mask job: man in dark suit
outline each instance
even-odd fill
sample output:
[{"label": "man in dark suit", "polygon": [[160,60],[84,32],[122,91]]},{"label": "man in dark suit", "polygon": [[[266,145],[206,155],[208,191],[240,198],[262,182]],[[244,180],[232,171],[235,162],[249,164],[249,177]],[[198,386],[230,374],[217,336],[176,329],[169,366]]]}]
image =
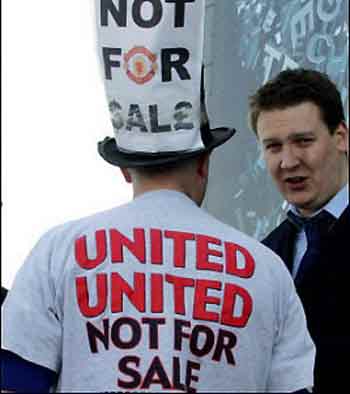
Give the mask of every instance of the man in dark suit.
[{"label": "man in dark suit", "polygon": [[335,85],[325,74],[311,70],[299,69],[284,71],[260,88],[250,99],[250,122],[261,143],[268,170],[279,190],[289,204],[288,218],[269,234],[262,242],[281,256],[294,278],[295,284],[306,313],[309,331],[316,345],[315,382],[314,393],[330,393],[337,389],[342,389],[350,385],[350,328],[348,315],[350,298],[348,289],[350,274],[348,239],[350,227],[348,176],[348,128],[346,124],[341,97]]}]

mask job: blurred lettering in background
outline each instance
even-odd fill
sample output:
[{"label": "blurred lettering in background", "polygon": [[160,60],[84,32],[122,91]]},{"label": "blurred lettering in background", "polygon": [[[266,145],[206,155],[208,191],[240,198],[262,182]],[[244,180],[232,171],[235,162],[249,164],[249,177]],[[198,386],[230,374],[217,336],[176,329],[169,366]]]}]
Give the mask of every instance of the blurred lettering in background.
[{"label": "blurred lettering in background", "polygon": [[248,126],[247,118],[248,106],[248,96],[254,93],[257,88],[284,69],[300,67],[310,68],[327,73],[337,85],[342,95],[344,107],[348,109],[348,2],[344,0],[235,0],[212,1],[208,0],[207,5],[207,37],[205,50],[207,73],[207,90],[210,117],[212,125],[231,124],[238,129],[237,135],[216,154],[221,157],[213,156],[212,180],[205,203],[207,209],[220,219],[259,239],[261,239],[282,221],[287,207],[267,174],[263,160],[255,136]]}]

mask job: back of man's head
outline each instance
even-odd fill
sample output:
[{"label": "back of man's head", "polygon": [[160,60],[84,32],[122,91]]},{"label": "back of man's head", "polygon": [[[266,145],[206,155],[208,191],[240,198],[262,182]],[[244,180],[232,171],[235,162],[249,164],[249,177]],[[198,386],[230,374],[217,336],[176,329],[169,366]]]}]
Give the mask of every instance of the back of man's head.
[{"label": "back of man's head", "polygon": [[197,155],[197,156],[170,163],[155,166],[151,166],[132,168],[121,168],[125,180],[133,185],[134,198],[146,192],[167,189],[178,191],[184,193],[200,206],[205,196],[209,173],[209,160],[210,152],[205,152]]},{"label": "back of man's head", "polygon": [[[126,181],[133,184],[134,196],[139,195],[147,191],[165,189],[170,189],[179,191],[185,193],[199,205],[201,204],[205,196],[209,172],[209,158],[212,150],[204,152],[200,152],[196,155],[189,157],[184,157],[178,156],[178,160],[155,165],[151,165],[127,168],[120,168]],[[204,95],[201,98],[201,127],[205,128],[209,128],[208,116],[204,102]]]},{"label": "back of man's head", "polygon": [[163,177],[175,177],[194,171],[199,159],[199,156],[190,158],[186,158],[180,161],[162,164],[162,165],[149,166],[145,167],[130,168],[129,171],[134,174],[137,174],[139,177],[148,179],[152,178]]},{"label": "back of man's head", "polygon": [[321,115],[331,134],[332,134],[340,123],[345,121],[344,111],[340,93],[335,85],[326,74],[313,70],[299,68],[301,69],[288,70],[282,71],[274,78],[258,89],[256,93],[250,97],[249,104],[250,109],[249,118],[250,125],[253,131],[257,134],[257,124],[260,113],[264,111],[270,111],[278,109],[283,109],[306,102],[311,102],[319,108]]}]

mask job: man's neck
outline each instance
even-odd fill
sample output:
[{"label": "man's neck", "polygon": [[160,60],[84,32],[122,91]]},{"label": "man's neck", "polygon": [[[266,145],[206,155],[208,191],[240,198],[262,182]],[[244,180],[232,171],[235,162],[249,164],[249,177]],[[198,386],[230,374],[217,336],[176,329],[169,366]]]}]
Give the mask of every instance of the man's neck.
[{"label": "man's neck", "polygon": [[157,185],[159,186],[151,185],[144,185],[141,187],[136,187],[136,185],[133,189],[133,197],[135,198],[141,196],[142,194],[154,191],[169,190],[181,192],[186,194],[184,190],[180,188],[170,184],[167,185],[165,184],[163,185]]},{"label": "man's neck", "polygon": [[335,195],[334,195],[326,202],[320,207],[314,211],[305,213],[304,211],[299,209],[295,206],[290,205],[290,209],[296,214],[303,217],[312,217],[316,215],[321,211],[325,209],[335,217],[339,218],[341,214],[349,204],[349,195],[348,182],[346,182]]}]

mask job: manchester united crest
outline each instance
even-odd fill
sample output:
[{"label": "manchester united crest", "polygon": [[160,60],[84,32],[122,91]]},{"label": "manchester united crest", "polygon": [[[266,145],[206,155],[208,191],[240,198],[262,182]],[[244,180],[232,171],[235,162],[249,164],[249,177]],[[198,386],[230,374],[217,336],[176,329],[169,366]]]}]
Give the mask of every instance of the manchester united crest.
[{"label": "manchester united crest", "polygon": [[150,81],[154,76],[157,71],[158,67],[156,63],[157,56],[146,48],[142,46],[135,46],[123,56],[125,62],[124,67],[127,74],[129,78],[136,83],[141,85],[146,83]]}]

